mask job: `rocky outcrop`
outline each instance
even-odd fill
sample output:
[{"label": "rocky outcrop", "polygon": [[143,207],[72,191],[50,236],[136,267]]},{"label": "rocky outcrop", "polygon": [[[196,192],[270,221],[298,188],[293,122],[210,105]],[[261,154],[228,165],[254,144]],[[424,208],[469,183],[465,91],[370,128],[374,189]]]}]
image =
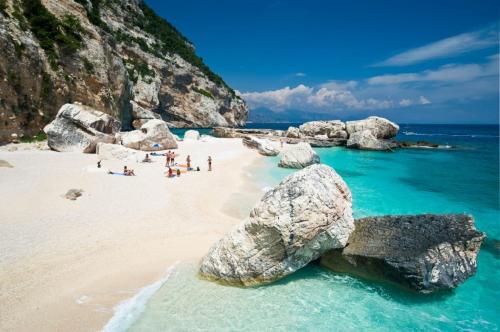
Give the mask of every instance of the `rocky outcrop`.
[{"label": "rocky outcrop", "polygon": [[291,138],[299,138],[301,137],[300,133],[299,128],[297,128],[292,126],[290,127],[289,127],[285,134],[286,137]]},{"label": "rocky outcrop", "polygon": [[472,217],[467,215],[410,215],[408,216],[388,216],[364,218],[355,221],[355,231],[350,235],[346,249],[330,251],[321,258],[321,264],[338,272],[345,272],[371,279],[385,279],[424,293],[445,289],[455,288],[476,272],[477,256],[482,242],[485,237],[484,233],[477,231]]},{"label": "rocky outcrop", "polygon": [[288,145],[281,151],[280,156],[281,157],[278,166],[286,168],[303,168],[313,164],[316,164],[320,162],[320,158],[308,143],[301,142],[293,145]]},{"label": "rocky outcrop", "polygon": [[177,142],[171,133],[166,123],[161,120],[150,120],[143,125],[140,129],[128,132],[122,132],[117,137],[117,141],[124,146],[132,149],[146,151],[153,151],[171,149],[177,148]]},{"label": "rocky outcrop", "polygon": [[314,137],[319,135],[323,135],[327,138],[337,138],[346,139],[348,136],[345,124],[339,120],[335,120],[331,121],[315,121],[307,122],[300,126],[299,129],[300,133],[305,136]]},{"label": "rocky outcrop", "polygon": [[384,118],[373,116],[371,116],[366,119],[355,121],[350,121],[346,122],[346,129],[349,137],[356,132],[369,131],[375,138],[380,139],[387,139],[392,138],[396,136],[399,130],[399,126],[396,124]]},{"label": "rocky outcrop", "polygon": [[187,130],[184,135],[184,139],[187,140],[199,140],[200,138],[200,133],[196,130]]},{"label": "rocky outcrop", "polygon": [[252,149],[256,149],[261,155],[268,156],[274,156],[278,155],[280,151],[279,150],[272,142],[266,139],[260,139],[253,136],[245,136],[242,141],[244,145]]},{"label": "rocky outcrop", "polygon": [[48,144],[51,149],[61,152],[79,152],[94,153],[98,142],[115,143],[115,135],[119,130],[121,126],[120,122],[114,118],[104,113],[80,104],[66,104],[62,106],[54,120],[44,128],[48,140]]},{"label": "rocky outcrop", "polygon": [[343,248],[353,228],[352,209],[352,198],[348,187],[339,175],[330,167],[323,165],[314,165],[288,176],[275,188],[267,192],[258,204],[253,208],[248,219],[214,245],[201,262],[200,275],[206,278],[238,285],[249,285],[269,282],[283,277],[303,267],[310,262],[317,259],[329,248]]},{"label": "rocky outcrop", "polygon": [[99,143],[96,149],[96,153],[99,160],[118,160],[132,162],[139,162],[144,156],[141,155],[139,151],[122,146],[123,145],[113,144]]},{"label": "rocky outcrop", "polygon": [[0,142],[38,134],[47,123],[51,121],[63,104],[78,101],[121,120],[124,129],[139,128],[150,119],[160,117],[173,126],[183,127],[240,126],[245,124],[248,112],[245,103],[221,78],[211,71],[195,53],[193,45],[172,26],[153,12],[142,0],[84,1],[63,0],[57,1],[34,0],[26,1],[2,0],[0,14],[0,110]]},{"label": "rocky outcrop", "polygon": [[390,141],[378,139],[373,135],[371,131],[367,130],[363,131],[358,131],[351,134],[346,144],[347,148],[355,149],[368,150],[377,150],[381,151],[390,150],[394,147],[398,147],[393,143],[392,145]]}]

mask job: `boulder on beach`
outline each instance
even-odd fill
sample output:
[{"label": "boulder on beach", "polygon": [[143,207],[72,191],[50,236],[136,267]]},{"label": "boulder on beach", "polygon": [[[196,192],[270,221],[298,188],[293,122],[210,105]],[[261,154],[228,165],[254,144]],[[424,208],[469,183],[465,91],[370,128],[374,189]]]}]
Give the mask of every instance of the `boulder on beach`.
[{"label": "boulder on beach", "polygon": [[144,156],[138,151],[121,145],[113,144],[102,143],[98,143],[96,150],[96,154],[100,160],[114,160],[112,159],[131,162],[139,162]]},{"label": "boulder on beach", "polygon": [[115,143],[115,135],[120,130],[121,124],[119,121],[111,116],[87,106],[76,103],[73,104],[66,104],[61,107],[55,119],[44,128],[44,132],[46,133],[49,147],[55,151],[64,152],[75,152],[94,153],[98,142]]},{"label": "boulder on beach", "polygon": [[128,132],[123,132],[119,134],[117,140],[124,146],[132,149],[146,151],[151,151],[171,149],[177,148],[177,143],[170,131],[165,121],[154,119],[145,123],[139,130],[135,130]]},{"label": "boulder on beach", "polygon": [[290,274],[317,259],[328,249],[344,247],[353,228],[351,192],[341,177],[331,167],[324,165],[313,165],[288,176],[275,188],[267,192],[251,212],[249,218],[215,244],[201,262],[200,275],[206,278],[236,285],[249,285],[270,282]]},{"label": "boulder on beach", "polygon": [[200,133],[196,130],[187,130],[184,135],[184,139],[187,140],[199,140],[200,138]]},{"label": "boulder on beach", "polygon": [[161,119],[160,115],[154,112],[144,108],[134,101],[130,101],[131,106],[132,110],[131,114],[133,119],[132,126],[136,129],[140,129],[144,124],[150,120],[157,119]]},{"label": "boulder on beach", "polygon": [[346,139],[348,136],[345,124],[339,120],[332,120],[330,121],[315,121],[307,122],[299,126],[299,130],[302,135],[310,137],[320,137],[324,136],[324,138],[339,138]]},{"label": "boulder on beach", "polygon": [[478,252],[485,235],[474,228],[474,221],[471,216],[462,214],[436,215],[422,215],[390,216],[371,217],[355,220],[355,231],[350,235],[347,246],[342,250],[332,250],[322,256],[321,261],[322,265],[335,271],[348,273],[370,279],[391,281],[422,293],[428,293],[444,289],[451,289],[456,287],[476,272]]},{"label": "boulder on beach", "polygon": [[300,128],[292,127],[294,126],[290,126],[287,131],[286,130],[285,136],[289,138],[300,138],[301,136],[299,129]]},{"label": "boulder on beach", "polygon": [[290,168],[303,168],[308,166],[314,164],[320,163],[320,158],[308,143],[302,142],[296,144],[288,145],[282,150],[280,154],[281,158],[278,165],[279,167]]},{"label": "boulder on beach", "polygon": [[257,138],[253,136],[247,136],[242,139],[243,144],[248,147],[252,149],[256,149],[261,155],[268,156],[274,156],[278,155],[280,151],[274,143],[267,139],[263,139]]},{"label": "boulder on beach", "polygon": [[63,197],[69,200],[73,200],[73,201],[82,196],[82,195],[84,191],[81,189],[69,189]]},{"label": "boulder on beach", "polygon": [[371,131],[367,130],[363,131],[360,131],[352,133],[346,143],[347,148],[365,150],[374,150],[383,151],[390,150],[394,145],[390,141],[378,139],[374,136]]},{"label": "boulder on beach", "polygon": [[355,121],[350,121],[346,122],[346,129],[349,137],[356,132],[365,131],[370,131],[373,136],[378,139],[385,139],[392,138],[396,136],[399,130],[399,126],[396,124],[384,118],[373,116],[371,116],[366,119]]}]

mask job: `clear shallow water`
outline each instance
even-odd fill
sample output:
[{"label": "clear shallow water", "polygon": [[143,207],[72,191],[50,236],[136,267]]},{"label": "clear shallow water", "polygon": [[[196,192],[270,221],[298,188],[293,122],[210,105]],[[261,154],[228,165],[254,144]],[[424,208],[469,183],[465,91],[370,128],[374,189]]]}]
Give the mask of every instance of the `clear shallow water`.
[{"label": "clear shallow water", "polygon": [[[393,153],[358,151],[335,148],[317,149],[323,162],[333,167],[345,179],[353,194],[353,205],[355,217],[386,214],[397,214],[461,212],[474,214],[477,228],[487,233],[489,238],[480,253],[477,274],[453,292],[429,296],[416,295],[388,285],[361,280],[348,276],[329,272],[313,264],[284,280],[269,286],[246,289],[223,286],[197,279],[196,267],[187,265],[177,268],[168,280],[150,300],[144,312],[132,326],[130,331],[211,331],[256,330],[305,331],[358,330],[391,331],[395,330],[438,331],[497,331],[500,326],[500,312],[498,282],[499,254],[492,239],[500,239],[499,218],[499,161],[498,128],[493,126],[428,126],[402,125],[400,140],[427,140],[457,148],[437,150],[415,149],[399,150]],[[278,158],[268,158],[263,169],[255,171],[254,177],[262,187],[274,185],[292,171],[276,168]]]}]

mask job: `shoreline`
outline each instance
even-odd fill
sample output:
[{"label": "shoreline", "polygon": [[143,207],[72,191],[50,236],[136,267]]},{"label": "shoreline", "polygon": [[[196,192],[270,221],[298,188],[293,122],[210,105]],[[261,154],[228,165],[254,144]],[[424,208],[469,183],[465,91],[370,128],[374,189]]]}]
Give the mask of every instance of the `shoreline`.
[{"label": "shoreline", "polygon": [[[261,157],[243,146],[240,139],[221,139],[211,138],[206,141],[184,141],[179,144],[180,161],[190,152],[194,165],[200,164],[203,170],[171,180],[157,174],[163,170],[163,159],[150,165],[139,164],[128,166],[136,170],[137,177],[117,177],[89,172],[88,167],[95,164],[96,155],[36,151],[0,152],[0,159],[10,162],[15,168],[1,168],[0,179],[4,184],[0,190],[0,198],[5,203],[1,213],[6,218],[0,224],[3,241],[0,263],[1,294],[0,303],[3,307],[0,328],[5,331],[22,330],[50,330],[93,331],[101,329],[114,314],[113,309],[117,304],[133,296],[138,290],[159,280],[168,268],[178,261],[196,262],[204,255],[210,246],[232,227],[240,222],[263,193],[246,174],[257,165]],[[61,197],[69,188],[83,188],[83,196],[74,201],[69,201]],[[207,173],[203,163],[208,153],[214,158],[214,172]],[[116,169],[124,163],[117,161],[105,161],[104,166]]]}]

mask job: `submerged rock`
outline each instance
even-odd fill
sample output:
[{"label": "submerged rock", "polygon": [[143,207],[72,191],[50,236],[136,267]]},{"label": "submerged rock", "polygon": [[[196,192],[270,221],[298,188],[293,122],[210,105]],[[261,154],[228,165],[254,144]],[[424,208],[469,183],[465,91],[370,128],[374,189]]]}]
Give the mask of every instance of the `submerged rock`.
[{"label": "submerged rock", "polygon": [[267,192],[258,204],[253,208],[248,219],[214,245],[201,262],[200,273],[204,278],[240,285],[249,285],[270,282],[290,274],[317,259],[328,249],[344,247],[353,228],[352,207],[352,197],[349,189],[341,177],[330,167],[323,165],[313,165],[288,176],[275,188]]},{"label": "submerged rock", "polygon": [[314,164],[320,163],[320,158],[308,143],[300,142],[301,143],[291,145],[287,145],[281,152],[281,159],[278,165],[279,167],[290,168],[303,168],[308,166]]},{"label": "submerged rock", "polygon": [[331,251],[321,257],[321,264],[326,267],[338,272],[345,272],[372,279],[387,279],[423,293],[427,293],[443,289],[455,288],[476,272],[477,256],[485,234],[475,229],[473,217],[466,215],[435,215],[422,215],[392,216],[371,217],[355,220],[355,231],[350,235],[347,246],[342,250]]},{"label": "submerged rock", "polygon": [[396,136],[399,130],[399,126],[396,124],[384,118],[373,116],[371,116],[366,119],[355,121],[350,121],[346,122],[346,130],[350,137],[356,132],[366,131],[370,131],[372,135],[376,138],[381,139],[386,139],[391,138]]},{"label": "submerged rock", "polygon": [[200,138],[200,133],[196,130],[187,130],[184,135],[184,139],[187,140],[191,139],[192,140],[199,140]]},{"label": "submerged rock", "polygon": [[134,131],[119,133],[118,140],[123,146],[134,149],[145,151],[151,151],[171,149],[177,148],[177,143],[165,122],[161,120],[154,119],[149,121],[142,126],[140,130],[134,130]]},{"label": "submerged rock", "polygon": [[393,146],[389,141],[378,139],[374,136],[371,131],[367,130],[363,131],[360,131],[352,133],[346,143],[347,148],[365,150],[377,150],[381,151],[390,150]]},{"label": "submerged rock", "polygon": [[51,149],[61,152],[79,152],[94,153],[98,142],[115,143],[115,135],[120,129],[121,125],[118,120],[104,113],[83,105],[74,103],[76,104],[66,104],[61,107],[55,119],[43,129],[47,136],[48,144]]}]

